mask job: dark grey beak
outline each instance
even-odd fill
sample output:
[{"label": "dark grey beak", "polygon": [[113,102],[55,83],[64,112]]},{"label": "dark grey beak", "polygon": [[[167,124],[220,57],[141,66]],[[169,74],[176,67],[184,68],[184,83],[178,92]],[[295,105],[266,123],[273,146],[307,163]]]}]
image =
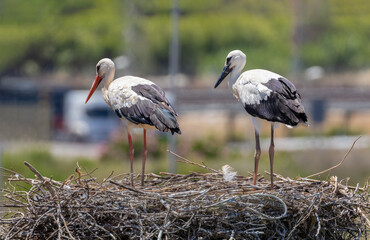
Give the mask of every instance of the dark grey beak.
[{"label": "dark grey beak", "polygon": [[214,87],[215,89],[224,79],[233,69],[234,68],[230,68],[230,64],[227,64],[223,69],[222,73],[221,74]]}]

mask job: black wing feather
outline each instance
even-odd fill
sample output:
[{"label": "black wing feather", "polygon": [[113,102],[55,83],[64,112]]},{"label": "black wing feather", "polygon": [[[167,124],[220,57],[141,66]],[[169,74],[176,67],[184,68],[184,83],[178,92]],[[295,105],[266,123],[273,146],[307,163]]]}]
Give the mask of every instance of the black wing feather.
[{"label": "black wing feather", "polygon": [[163,132],[171,131],[172,135],[175,132],[181,134],[178,123],[176,119],[177,114],[172,107],[169,102],[165,95],[164,91],[155,85],[150,85],[142,84],[140,85],[136,85],[132,87],[132,90],[139,95],[146,99],[139,99],[136,103],[129,107],[123,107],[119,109],[115,110],[116,114],[120,117],[124,117],[131,122],[135,124],[145,124],[149,125],[154,126],[159,130]]},{"label": "black wing feather", "polygon": [[176,112],[168,100],[165,95],[165,93],[161,88],[154,84],[149,85],[147,84],[140,84],[132,87],[132,90],[137,93],[137,94],[149,99],[154,103],[162,105],[163,108],[167,109],[171,112],[177,116]]},{"label": "black wing feather", "polygon": [[267,83],[263,84],[272,91],[269,96],[266,100],[262,100],[259,104],[246,104],[244,107],[248,113],[253,116],[268,120],[274,122],[279,122],[293,126],[295,126],[301,122],[307,122],[307,116],[304,110],[304,108],[301,102],[301,98],[295,87],[291,82],[284,78],[277,79],[270,79]]}]

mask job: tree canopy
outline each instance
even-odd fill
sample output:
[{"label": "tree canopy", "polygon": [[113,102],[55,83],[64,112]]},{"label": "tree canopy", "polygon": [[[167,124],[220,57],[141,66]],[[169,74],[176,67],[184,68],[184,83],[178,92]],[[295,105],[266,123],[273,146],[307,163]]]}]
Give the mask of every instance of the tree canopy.
[{"label": "tree canopy", "polygon": [[[365,0],[348,1],[344,0],[274,1],[232,0],[219,0],[205,1],[187,0],[179,1],[180,21],[179,25],[181,64],[180,68],[181,72],[194,75],[218,72],[222,66],[226,54],[233,49],[239,49],[247,53],[247,68],[266,68],[284,73],[290,72],[293,55],[298,55],[301,68],[318,65],[331,70],[342,70],[369,67],[370,48],[368,42],[370,38],[370,2]],[[167,0],[144,1],[96,0],[65,1],[21,0],[1,0],[0,5],[0,75],[30,75],[46,71],[80,71],[95,65],[98,60],[104,57],[114,58],[125,54],[135,60],[131,65],[136,65],[135,71],[145,74],[167,74],[171,23],[171,1]]]}]

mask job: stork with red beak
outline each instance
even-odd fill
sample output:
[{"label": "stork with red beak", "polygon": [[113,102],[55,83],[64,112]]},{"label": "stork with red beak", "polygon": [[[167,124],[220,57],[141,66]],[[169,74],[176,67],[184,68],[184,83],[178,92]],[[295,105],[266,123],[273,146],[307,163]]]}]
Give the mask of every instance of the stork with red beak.
[{"label": "stork with red beak", "polygon": [[178,123],[176,118],[177,114],[166,97],[164,91],[151,81],[142,78],[131,76],[126,76],[114,79],[115,71],[115,66],[112,60],[105,58],[99,61],[96,66],[96,76],[85,103],[87,103],[100,83],[105,82],[102,90],[102,94],[106,103],[114,110],[118,117],[122,119],[127,130],[128,136],[130,159],[130,172],[131,184],[133,187],[133,163],[134,151],[131,134],[131,128],[143,128],[143,133],[144,151],[143,155],[141,185],[144,186],[145,166],[147,154],[146,137],[146,129],[156,129],[162,132],[168,132],[181,134]]}]

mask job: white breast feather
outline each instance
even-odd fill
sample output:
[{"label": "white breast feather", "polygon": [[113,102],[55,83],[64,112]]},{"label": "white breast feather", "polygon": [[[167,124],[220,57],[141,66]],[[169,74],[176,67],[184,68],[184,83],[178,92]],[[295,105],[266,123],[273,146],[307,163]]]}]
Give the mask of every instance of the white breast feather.
[{"label": "white breast feather", "polygon": [[[246,104],[250,105],[253,104],[259,104],[263,100],[267,100],[270,95],[272,91],[261,83],[266,83],[273,76],[268,76],[271,72],[264,70],[259,71],[257,70],[250,70],[252,71],[247,71],[242,74],[234,85],[232,89],[235,97],[245,105]],[[267,76],[268,80],[264,80]],[[274,77],[276,77],[276,73]]]},{"label": "white breast feather", "polygon": [[138,99],[138,98],[137,94],[133,91],[132,91],[130,86],[125,84],[112,84],[116,82],[114,82],[109,86],[108,95],[109,101],[111,105],[114,109],[119,109],[123,107],[131,107],[132,105],[137,103]]}]

